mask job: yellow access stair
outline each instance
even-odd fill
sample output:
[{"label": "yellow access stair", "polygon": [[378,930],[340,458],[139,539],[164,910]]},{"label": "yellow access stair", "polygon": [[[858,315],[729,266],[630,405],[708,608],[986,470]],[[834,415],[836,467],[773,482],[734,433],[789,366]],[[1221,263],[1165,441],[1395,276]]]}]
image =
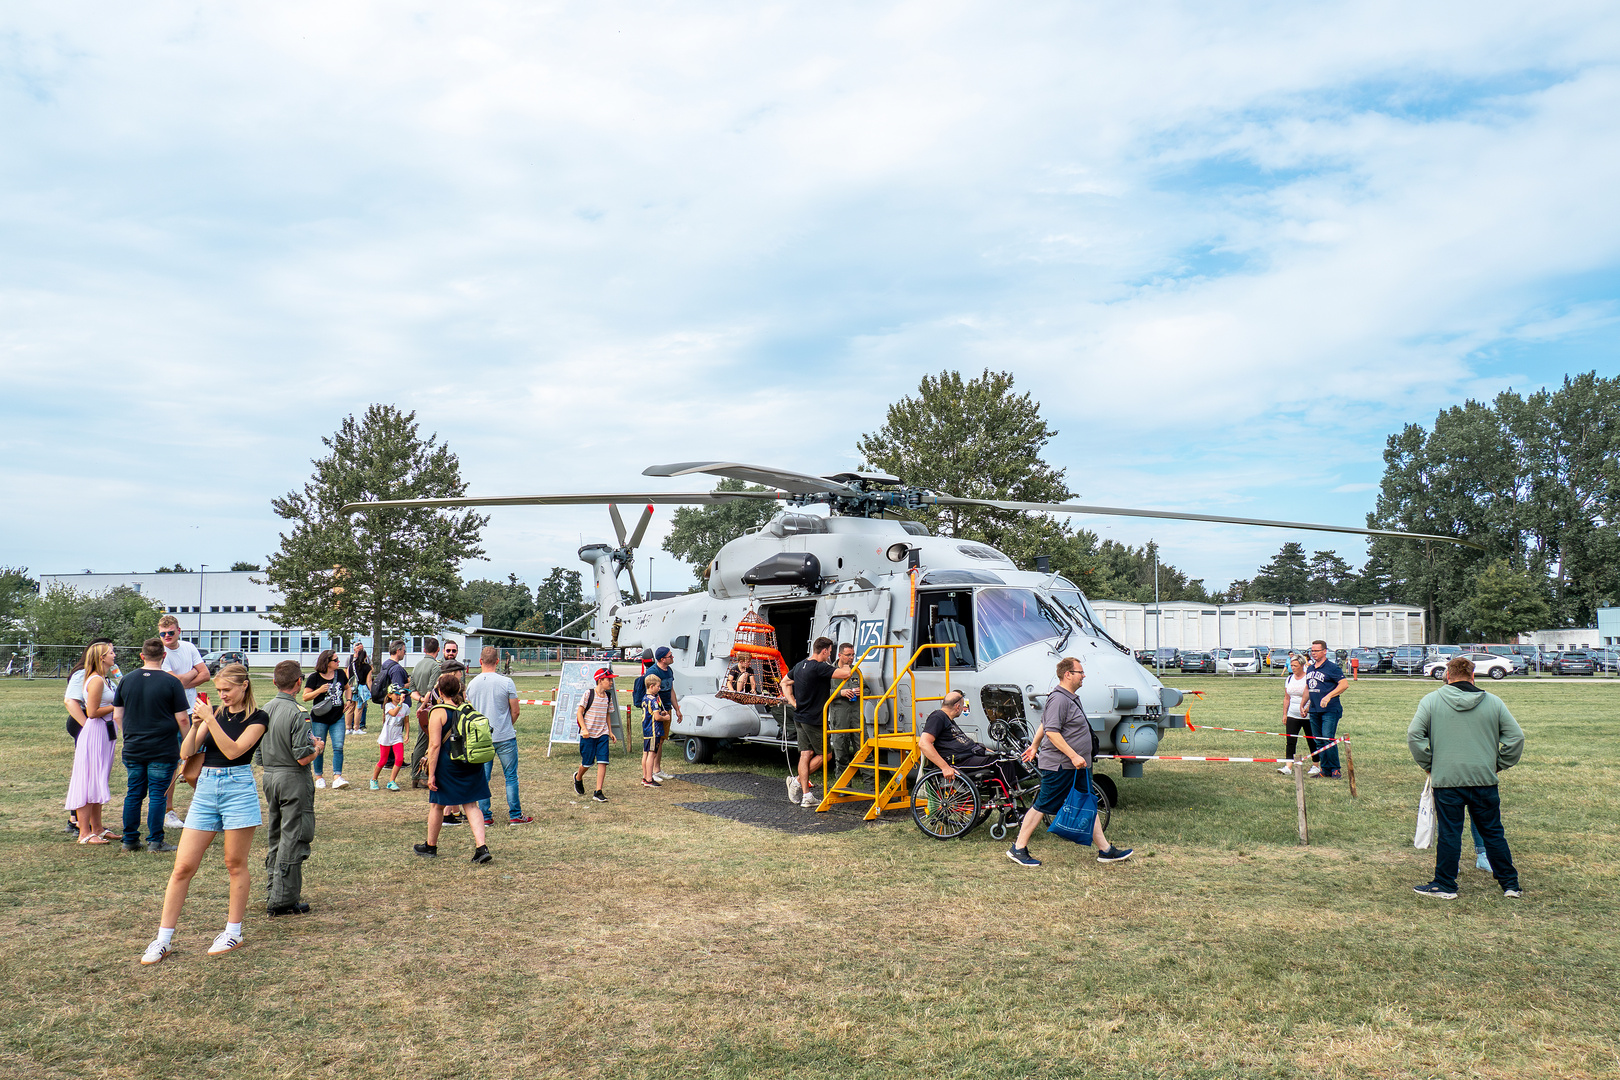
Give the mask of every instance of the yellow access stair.
[{"label": "yellow access stair", "polygon": [[[953,643],[932,643],[919,646],[902,669],[899,665],[900,645],[871,645],[856,662],[850,675],[836,686],[823,708],[823,798],[816,808],[819,813],[838,803],[865,801],[873,803],[864,818],[871,821],[889,809],[911,809],[913,802],[906,779],[922,760],[918,734],[918,707],[924,702],[942,701],[950,692],[950,659]],[[944,692],[938,697],[917,698],[914,666],[920,656],[929,649],[945,649]],[[861,746],[847,768],[830,784],[826,782],[828,739],[832,734],[861,734]],[[830,729],[827,725],[831,705],[850,680],[855,678],[859,693],[858,728]],[[859,672],[869,656],[887,651],[894,670],[887,691],[874,697],[867,694]],[[904,679],[909,679],[911,714],[909,731],[900,731],[898,693]],[[895,721],[893,733],[882,733],[879,718],[886,702]],[[883,750],[905,751],[900,765],[884,765]],[[855,780],[870,772],[872,791],[861,791],[852,787]],[[874,703],[870,715],[866,706],[869,701]],[[868,733],[867,715],[871,716],[871,729]]]}]

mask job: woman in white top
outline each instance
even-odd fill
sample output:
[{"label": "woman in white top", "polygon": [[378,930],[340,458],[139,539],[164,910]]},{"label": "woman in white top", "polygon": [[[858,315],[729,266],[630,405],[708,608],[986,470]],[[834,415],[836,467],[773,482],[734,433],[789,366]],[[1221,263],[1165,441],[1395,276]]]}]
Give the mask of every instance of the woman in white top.
[{"label": "woman in white top", "polygon": [[1295,655],[1290,657],[1290,674],[1285,682],[1286,757],[1291,760],[1279,768],[1279,773],[1290,774],[1297,741],[1297,735],[1308,728],[1308,721],[1305,711],[1308,687],[1304,672],[1304,661],[1302,657]]}]

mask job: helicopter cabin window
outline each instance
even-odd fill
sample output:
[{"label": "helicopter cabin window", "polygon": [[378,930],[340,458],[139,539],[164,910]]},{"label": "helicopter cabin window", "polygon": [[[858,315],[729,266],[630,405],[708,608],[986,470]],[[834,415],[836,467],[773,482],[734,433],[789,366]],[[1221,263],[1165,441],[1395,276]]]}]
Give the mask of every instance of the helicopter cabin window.
[{"label": "helicopter cabin window", "polygon": [[904,531],[910,535],[925,536],[931,535],[924,523],[918,521],[902,520],[900,524]]},{"label": "helicopter cabin window", "polygon": [[1062,620],[1030,589],[1003,588],[982,590],[978,595],[977,621],[980,661],[987,663],[1017,649],[1036,642],[1060,637],[1069,632]]},{"label": "helicopter cabin window", "polygon": [[694,667],[706,666],[709,649],[711,631],[703,628],[698,635],[698,647],[693,662]]},{"label": "helicopter cabin window", "polygon": [[914,670],[945,669],[947,651],[950,656],[949,665],[952,670],[972,669],[975,665],[971,628],[973,624],[973,595],[969,589],[919,593],[917,600],[918,606],[916,644],[949,644],[951,649],[926,649],[916,658]]}]

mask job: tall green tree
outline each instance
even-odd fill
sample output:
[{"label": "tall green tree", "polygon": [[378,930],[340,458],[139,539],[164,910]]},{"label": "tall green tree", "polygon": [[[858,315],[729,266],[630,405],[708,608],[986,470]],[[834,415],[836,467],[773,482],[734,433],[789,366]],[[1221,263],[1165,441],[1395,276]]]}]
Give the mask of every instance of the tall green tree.
[{"label": "tall green tree", "polygon": [[516,628],[542,633],[558,633],[568,626],[567,634],[571,636],[584,636],[588,626],[577,622],[590,608],[584,592],[581,571],[554,566],[535,592],[534,613],[527,622]]},{"label": "tall green tree", "polygon": [[[671,532],[662,543],[663,549],[691,566],[700,585],[706,579],[709,567],[724,544],[769,520],[776,510],[776,504],[767,500],[748,499],[726,501],[704,506],[681,507],[673,512]],[[740,491],[765,491],[770,489],[726,477],[713,490],[717,492]],[[579,572],[569,571],[577,578]]]},{"label": "tall green tree", "polygon": [[1286,542],[1271,560],[1259,570],[1250,583],[1246,599],[1272,603],[1308,603],[1312,599],[1310,570],[1303,545],[1295,542]]},{"label": "tall green tree", "polygon": [[1551,617],[1551,608],[1542,595],[1541,585],[1529,572],[1513,569],[1505,559],[1494,560],[1475,578],[1473,594],[1453,611],[1453,619],[1472,641],[1509,643],[1520,632],[1544,628]]},{"label": "tall green tree", "polygon": [[1309,576],[1309,590],[1308,599],[1319,602],[1349,603],[1348,598],[1356,578],[1354,569],[1333,550],[1319,551],[1313,553],[1307,565]]},{"label": "tall green tree", "polygon": [[346,416],[336,433],[321,440],[330,453],[313,461],[315,472],[304,488],[272,501],[276,514],[293,524],[290,532],[281,533],[279,550],[267,558],[265,578],[283,597],[276,619],[284,625],[320,628],[347,635],[369,632],[376,646],[385,626],[397,634],[429,633],[466,618],[472,609],[462,590],[458,567],[465,561],[485,557],[479,542],[487,517],[460,511],[387,508],[366,509],[350,519],[338,513],[344,504],[373,500],[460,497],[466,492],[457,457],[434,436],[421,438],[415,413],[376,403],[359,419]]},{"label": "tall green tree", "polygon": [[[138,647],[143,641],[156,635],[158,621],[165,609],[157,602],[127,586],[119,586],[97,593],[85,592],[61,582],[54,582],[27,604],[23,618],[25,628],[31,640],[38,645],[37,663],[71,662],[78,659],[90,640],[104,636],[119,646]],[[128,667],[128,653],[122,659]]]},{"label": "tall green tree", "polygon": [[[1062,502],[1071,497],[1063,470],[1052,467],[1042,457],[1046,444],[1057,434],[1040,416],[1039,407],[1029,393],[1015,394],[1012,373],[986,371],[970,381],[955,371],[922,378],[917,392],[889,406],[883,427],[858,439],[857,449],[869,466],[900,477],[907,484],[961,497],[1030,502]],[[976,507],[927,507],[916,512],[935,534],[980,541],[1002,550],[1023,567],[1073,531],[1050,517]]]},{"label": "tall green tree", "polygon": [[39,586],[37,581],[28,576],[26,567],[0,567],[0,633],[8,643],[14,639],[21,626],[21,621],[28,602],[37,594]]}]

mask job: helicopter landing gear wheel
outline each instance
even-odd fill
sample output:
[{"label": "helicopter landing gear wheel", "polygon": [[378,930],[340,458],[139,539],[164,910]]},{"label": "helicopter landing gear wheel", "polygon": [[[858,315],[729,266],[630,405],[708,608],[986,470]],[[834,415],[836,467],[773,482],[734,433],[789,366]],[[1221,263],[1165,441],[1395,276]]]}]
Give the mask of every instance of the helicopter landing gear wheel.
[{"label": "helicopter landing gear wheel", "polygon": [[1111,777],[1093,772],[1093,787],[1106,795],[1110,807],[1119,806],[1117,787]]},{"label": "helicopter landing gear wheel", "polygon": [[712,761],[714,752],[714,740],[701,737],[693,736],[686,740],[684,751],[685,760],[691,764],[705,764]]},{"label": "helicopter landing gear wheel", "polygon": [[938,840],[950,840],[964,835],[979,821],[981,801],[975,784],[960,772],[952,779],[947,780],[941,772],[930,772],[920,779],[914,789],[912,812],[917,827],[927,835]]}]

